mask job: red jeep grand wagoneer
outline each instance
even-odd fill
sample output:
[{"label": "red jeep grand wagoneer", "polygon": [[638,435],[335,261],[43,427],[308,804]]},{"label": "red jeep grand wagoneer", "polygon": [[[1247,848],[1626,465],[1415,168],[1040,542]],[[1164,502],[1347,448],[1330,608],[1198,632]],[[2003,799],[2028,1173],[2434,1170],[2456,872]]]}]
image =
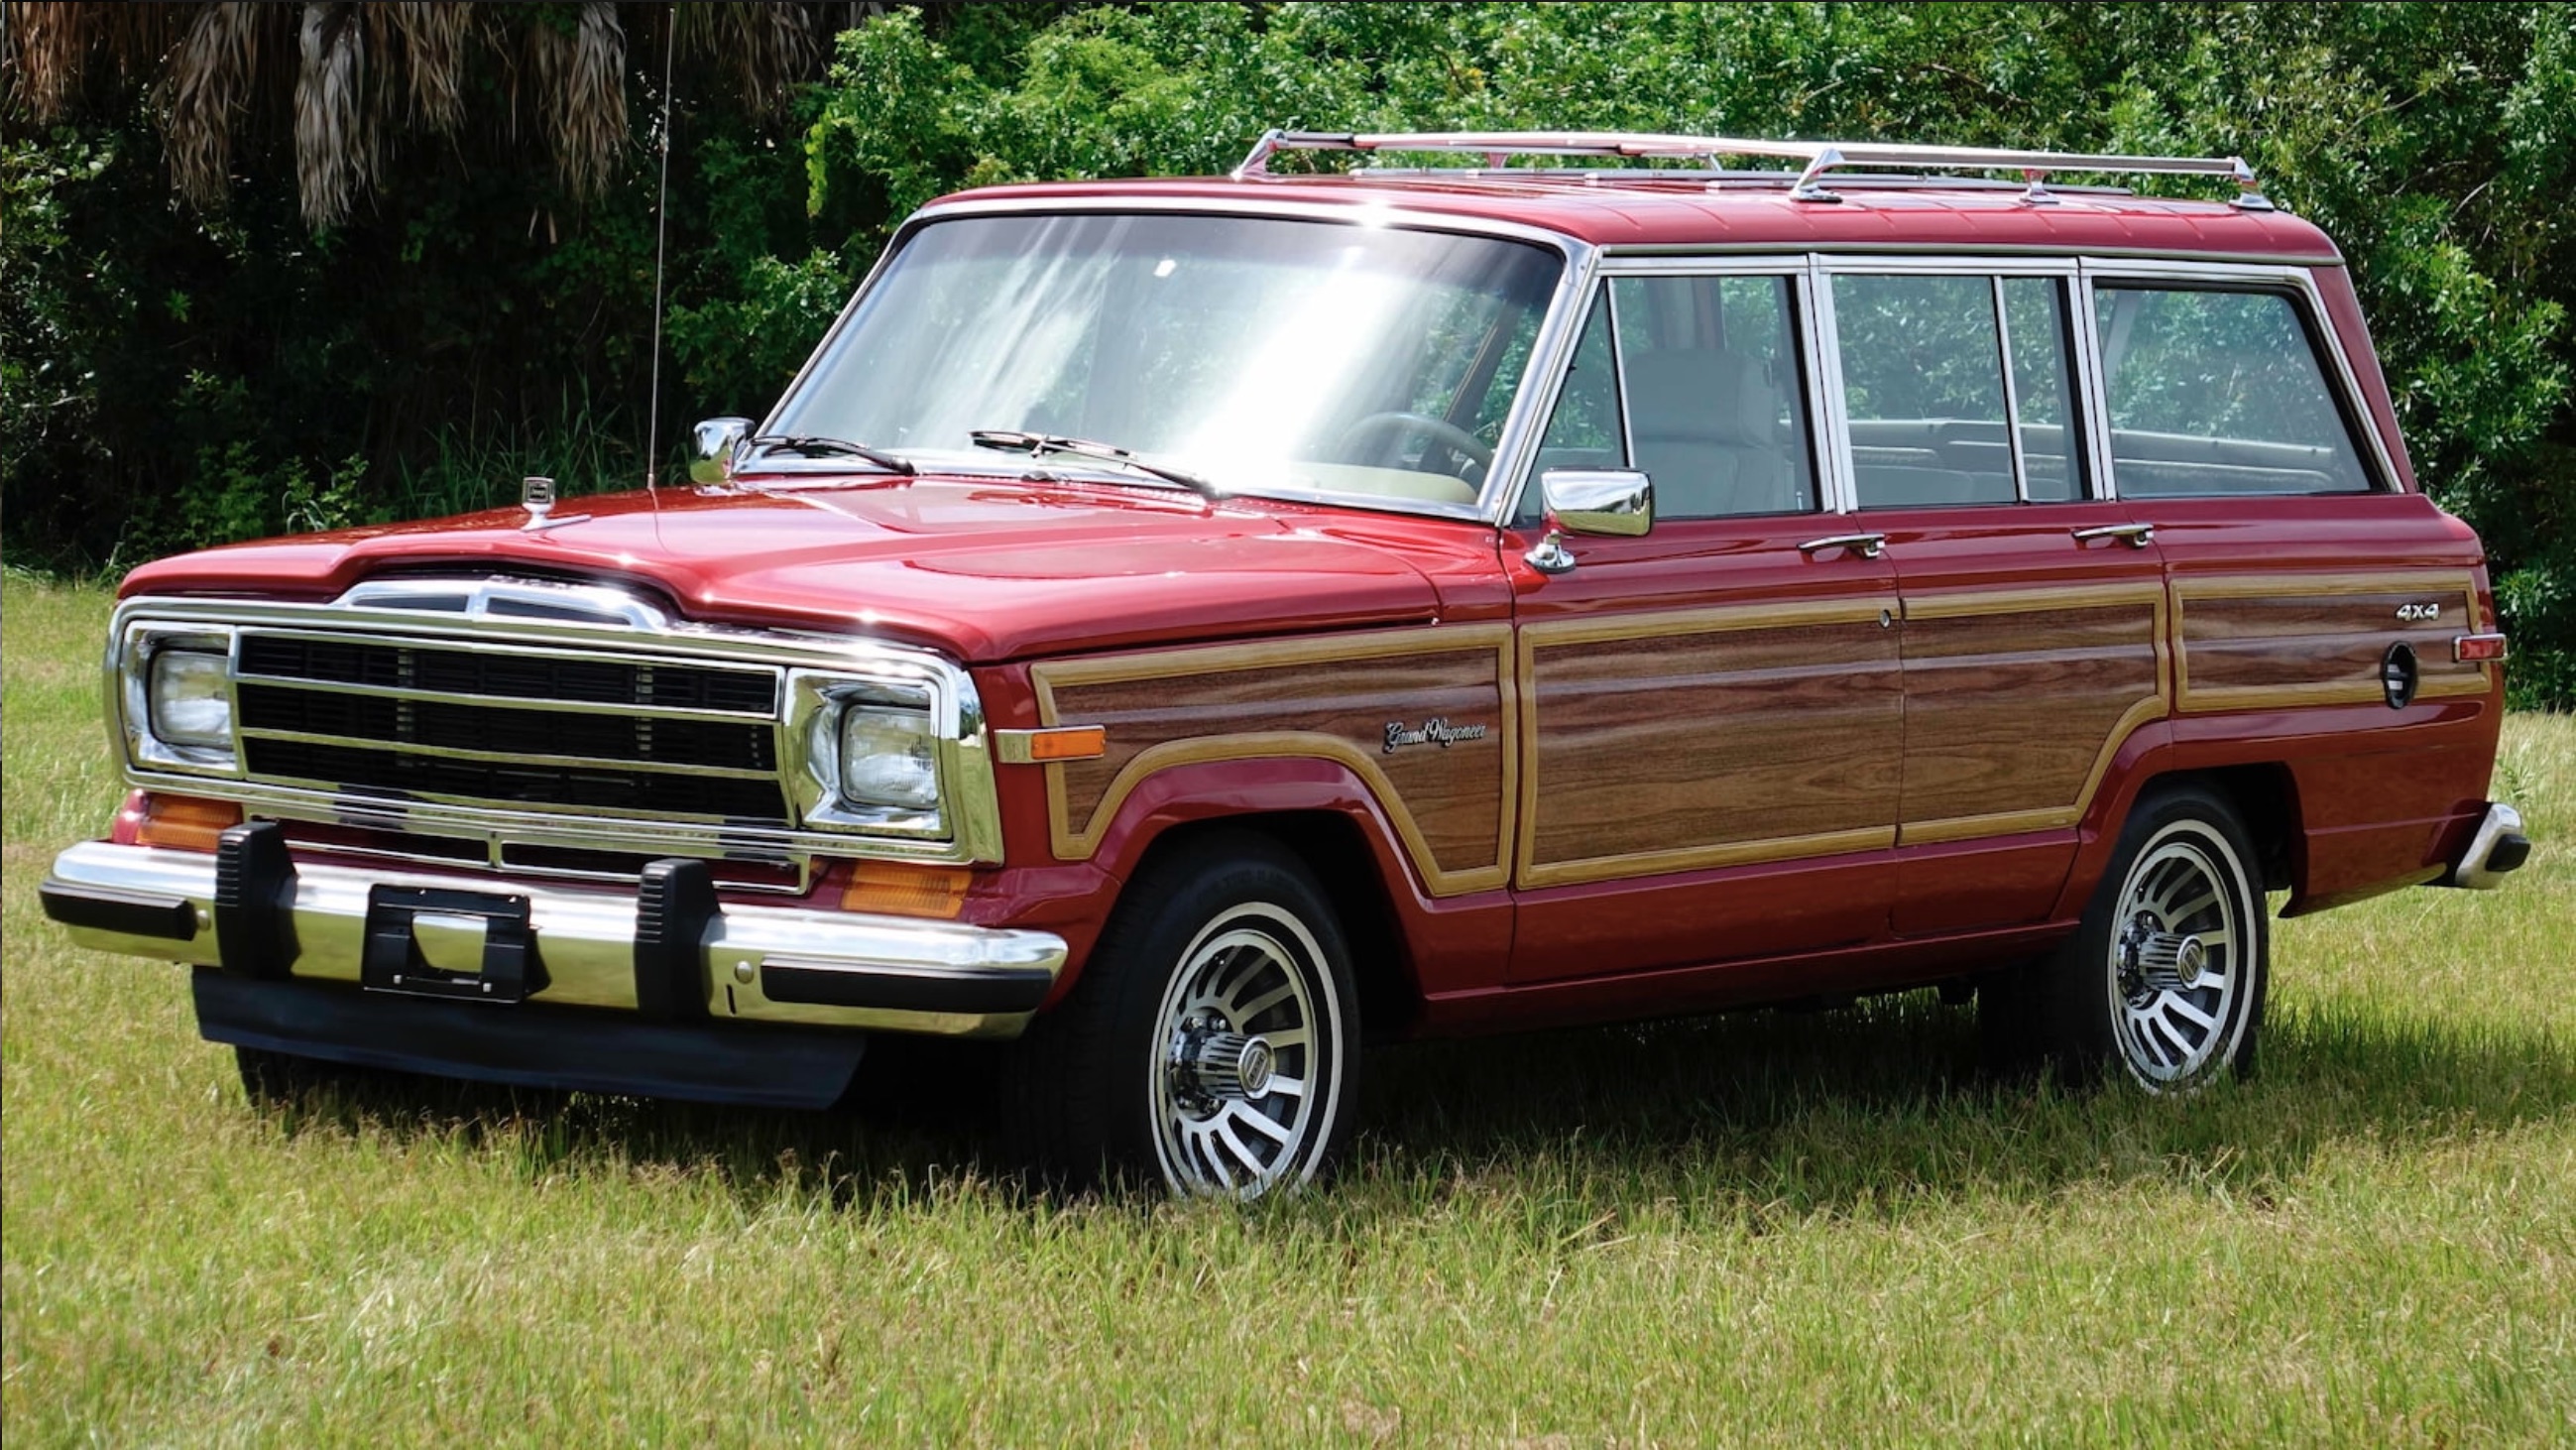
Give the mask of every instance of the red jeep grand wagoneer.
[{"label": "red jeep grand wagoneer", "polygon": [[[2414,883],[2490,886],[2528,852],[2515,812],[2486,798],[2504,694],[2481,544],[2420,490],[2334,243],[2263,200],[2240,162],[1589,134],[1267,137],[1231,178],[1007,187],[946,199],[913,216],[768,420],[700,424],[694,485],[564,503],[534,479],[525,510],[215,549],[136,570],[112,625],[106,703],[133,792],[108,838],[63,853],[43,899],[88,945],[190,963],[199,1022],[263,1093],[342,1065],[746,1103],[827,1104],[876,1032],[1014,1037],[1008,1123],[1061,1168],[1127,1167],[1178,1189],[1247,1195],[1313,1177],[1349,1126],[1362,1043],[1947,984],[1973,988],[1997,1045],[2164,1091],[2245,1067],[2265,1006],[2268,890],[2298,914]],[[2044,183],[2048,172],[2211,174],[2235,197],[2180,201]],[[1287,149],[1463,155],[1467,168],[1272,175]]]}]

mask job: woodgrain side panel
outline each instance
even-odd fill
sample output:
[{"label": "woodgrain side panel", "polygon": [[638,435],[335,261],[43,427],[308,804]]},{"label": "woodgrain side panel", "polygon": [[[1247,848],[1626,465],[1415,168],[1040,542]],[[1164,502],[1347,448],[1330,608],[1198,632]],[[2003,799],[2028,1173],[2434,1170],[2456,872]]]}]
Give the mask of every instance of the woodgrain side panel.
[{"label": "woodgrain side panel", "polygon": [[[2194,712],[2381,701],[2380,662],[2389,645],[2403,640],[2416,652],[2420,670],[2419,698],[2482,694],[2492,688],[2488,666],[2452,660],[2453,638],[2485,628],[2471,578],[2455,571],[2369,575],[2191,578],[2174,581],[2179,679],[2177,709]],[[2400,618],[2400,609],[2436,611],[2430,620]]]},{"label": "woodgrain side panel", "polygon": [[[1100,758],[1046,766],[1054,851],[1061,860],[1090,856],[1127,795],[1156,771],[1203,761],[1303,756],[1336,761],[1369,785],[1435,895],[1491,888],[1505,881],[1517,768],[1515,688],[1508,626],[1482,626],[1329,640],[1191,649],[1032,666],[1043,722],[1105,726],[1107,752]],[[1483,730],[1478,738],[1385,746],[1390,723],[1415,731],[1433,719]]]},{"label": "woodgrain side panel", "polygon": [[1901,774],[1901,693],[1892,597],[1821,606],[1759,607],[1535,625],[1524,630],[1524,707],[1531,759],[1523,772],[1521,883],[1541,886],[1883,847],[1891,843]]},{"label": "woodgrain side panel", "polygon": [[2110,761],[2134,728],[2167,712],[2162,585],[2147,583],[2061,590],[1997,591],[1908,599],[1904,640],[1906,705],[1905,758],[1900,839],[1912,844],[2062,827],[2079,820]]}]

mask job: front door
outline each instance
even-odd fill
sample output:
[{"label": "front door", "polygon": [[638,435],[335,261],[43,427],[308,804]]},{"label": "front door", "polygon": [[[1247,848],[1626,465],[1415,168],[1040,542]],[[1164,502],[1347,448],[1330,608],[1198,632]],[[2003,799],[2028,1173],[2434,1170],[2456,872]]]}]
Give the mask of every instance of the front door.
[{"label": "front door", "polygon": [[1514,881],[1520,892],[1512,978],[1524,982],[1770,956],[1877,940],[1889,929],[1902,731],[1895,572],[1873,548],[1823,544],[1846,520],[1821,512],[1807,401],[1812,358],[1803,273],[1784,263],[1774,269],[1616,276],[1601,289],[1542,447],[1538,468],[1635,468],[1652,476],[1657,519],[1643,538],[1568,537],[1574,568],[1543,575],[1521,557],[1543,534],[1534,513],[1503,544],[1516,582],[1524,753]]}]

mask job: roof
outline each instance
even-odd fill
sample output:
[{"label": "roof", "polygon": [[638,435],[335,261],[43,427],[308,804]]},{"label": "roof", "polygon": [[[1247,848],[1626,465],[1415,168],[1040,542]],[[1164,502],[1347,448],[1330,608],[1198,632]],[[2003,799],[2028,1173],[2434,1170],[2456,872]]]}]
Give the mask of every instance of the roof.
[{"label": "roof", "polygon": [[1795,175],[1517,168],[1507,171],[1361,171],[1346,175],[1249,175],[1245,177],[1083,181],[981,188],[945,201],[1079,201],[1088,206],[1123,198],[1258,209],[1283,201],[1357,210],[1397,208],[1420,215],[1537,227],[1594,245],[1622,249],[2035,251],[2108,255],[2154,254],[2340,265],[2340,252],[2317,226],[2277,210],[2253,210],[2222,201],[2142,197],[2109,190],[2057,189],[2048,204],[2034,204],[2021,189],[1964,180],[1833,177],[1834,201],[1798,200],[1786,188]]}]

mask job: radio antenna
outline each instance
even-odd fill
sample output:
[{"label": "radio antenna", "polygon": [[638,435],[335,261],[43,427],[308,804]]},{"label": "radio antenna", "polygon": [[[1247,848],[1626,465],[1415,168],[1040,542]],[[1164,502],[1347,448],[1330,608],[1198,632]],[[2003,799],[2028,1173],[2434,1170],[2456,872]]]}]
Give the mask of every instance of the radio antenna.
[{"label": "radio antenna", "polygon": [[674,39],[679,21],[679,7],[675,4],[666,9],[665,34],[665,68],[659,131],[659,188],[656,211],[656,245],[647,440],[645,446],[647,495],[656,493],[658,480],[658,421],[663,320],[669,164],[671,145],[672,92]]}]

